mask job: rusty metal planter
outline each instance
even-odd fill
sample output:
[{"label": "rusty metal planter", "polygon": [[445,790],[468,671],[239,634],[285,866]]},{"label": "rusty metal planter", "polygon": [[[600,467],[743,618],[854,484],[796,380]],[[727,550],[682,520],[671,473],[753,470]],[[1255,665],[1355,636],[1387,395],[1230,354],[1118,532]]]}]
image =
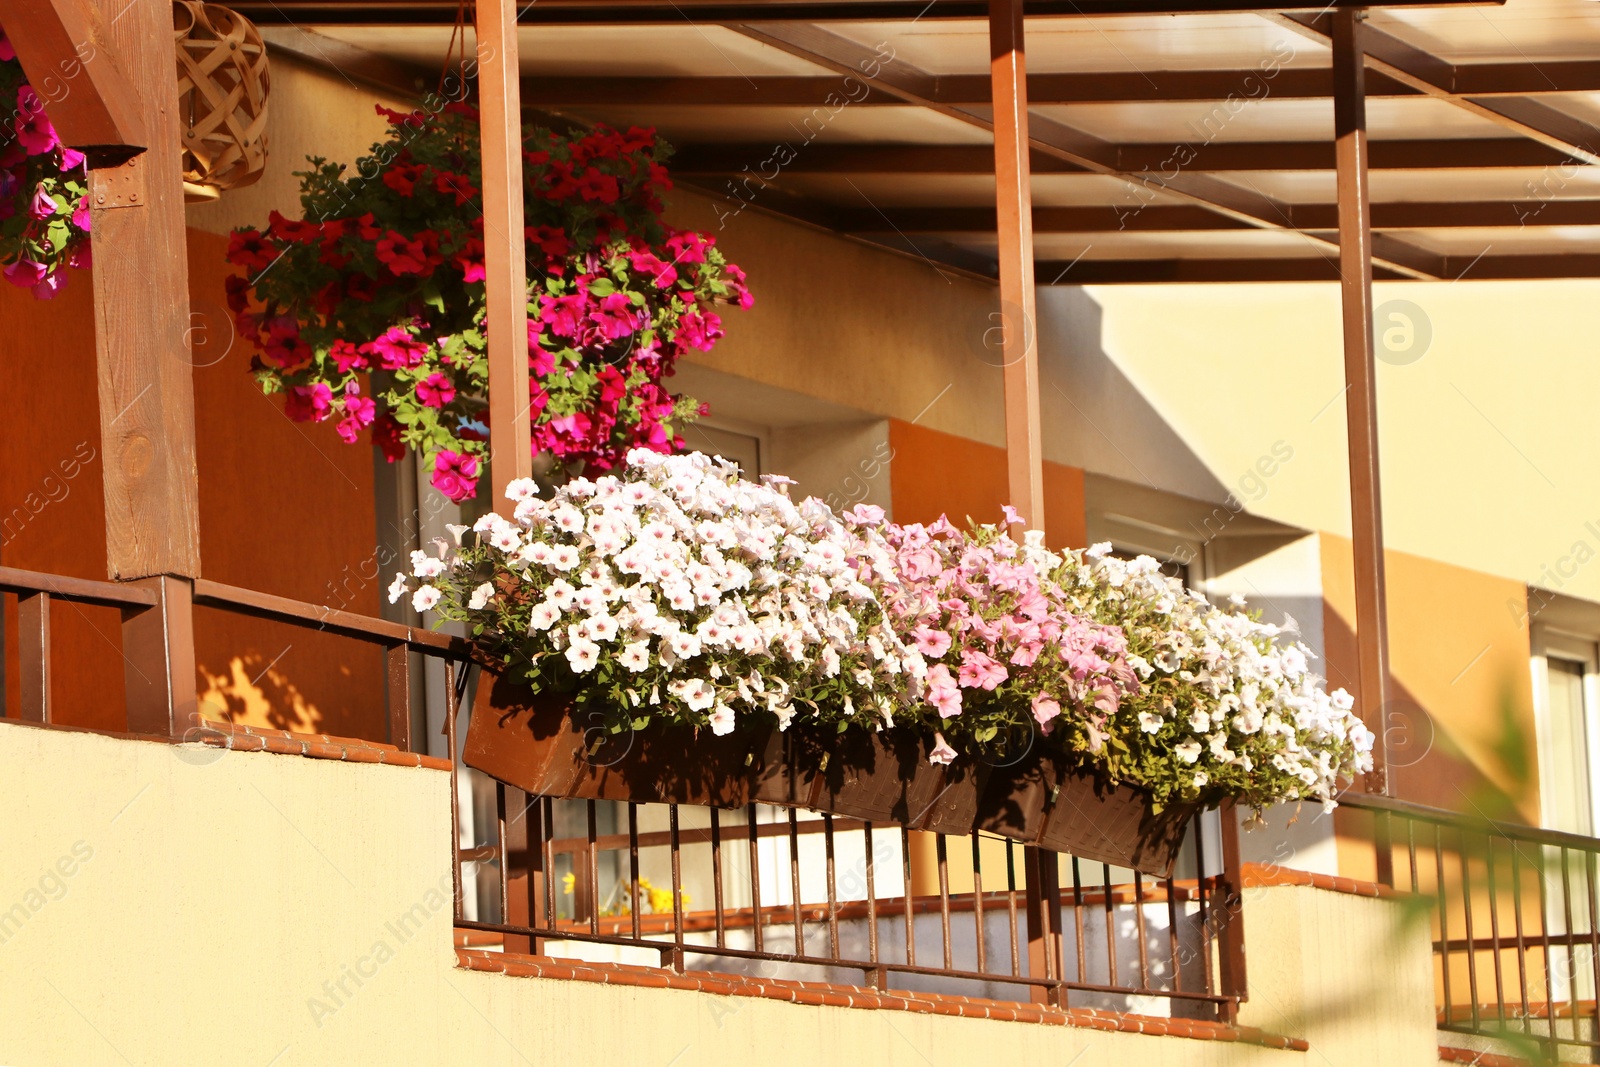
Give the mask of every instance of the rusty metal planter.
[{"label": "rusty metal planter", "polygon": [[977,817],[977,829],[1084,858],[1126,867],[1159,877],[1168,877],[1190,821],[1199,808],[1195,805],[1172,805],[1155,814],[1148,792],[1128,783],[1112,784],[1101,775],[1066,757],[1035,750],[1013,765],[995,768],[990,774]]},{"label": "rusty metal planter", "polygon": [[855,730],[825,736],[809,735],[801,730],[793,732],[790,754],[791,777],[805,807],[844,816],[895,823],[915,829],[962,835],[972,832],[987,765],[945,766],[928,761],[929,741],[901,731],[872,732]]},{"label": "rusty metal planter", "polygon": [[980,765],[945,767],[927,762],[927,742],[899,732],[820,733],[798,726],[786,732],[742,730],[724,737],[661,721],[638,731],[610,734],[597,713],[579,711],[564,695],[534,692],[485,669],[475,699],[464,750],[466,764],[531,794],[568,798],[671,803],[734,808],[754,802],[794,807],[948,833],[971,833],[987,768]]},{"label": "rusty metal planter", "polygon": [[580,711],[562,694],[537,693],[485,669],[479,683],[463,753],[465,764],[531,794],[568,798],[670,803],[733,808],[755,801],[772,802],[791,794],[783,741],[777,731],[740,732],[722,737],[669,723],[653,723],[648,729],[610,734],[598,713]]}]

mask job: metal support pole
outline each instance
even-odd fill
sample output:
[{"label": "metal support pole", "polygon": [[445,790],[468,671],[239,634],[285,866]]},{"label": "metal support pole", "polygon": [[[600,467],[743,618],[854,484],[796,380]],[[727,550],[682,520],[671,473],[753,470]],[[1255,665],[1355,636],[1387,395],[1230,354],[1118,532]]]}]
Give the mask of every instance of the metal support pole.
[{"label": "metal support pole", "polygon": [[1366,11],[1344,8],[1333,11],[1333,71],[1342,316],[1351,497],[1358,656],[1357,710],[1376,736],[1373,771],[1365,778],[1367,792],[1389,794],[1384,716],[1387,655],[1385,572],[1382,526],[1374,349],[1370,212],[1363,50],[1361,36]]},{"label": "metal support pole", "polygon": [[1036,337],[1036,314],[1023,8],[1021,0],[989,0],[989,22],[997,210],[1008,491],[1008,498],[1031,529],[1044,529],[1040,392]]},{"label": "metal support pole", "polygon": [[485,251],[491,471],[494,506],[503,503],[506,486],[514,479],[531,476],[526,250],[524,226],[520,85],[516,0],[481,0],[476,5],[479,104],[482,139],[484,232]]}]

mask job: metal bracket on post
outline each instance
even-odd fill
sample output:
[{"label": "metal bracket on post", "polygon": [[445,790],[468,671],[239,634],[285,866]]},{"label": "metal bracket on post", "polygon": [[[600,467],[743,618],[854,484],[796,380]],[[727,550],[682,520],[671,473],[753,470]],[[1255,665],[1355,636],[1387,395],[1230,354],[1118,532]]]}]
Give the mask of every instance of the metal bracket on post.
[{"label": "metal bracket on post", "polygon": [[145,173],[148,168],[141,165],[141,157],[136,156],[115,167],[90,171],[91,200],[94,207],[105,209],[141,207],[148,203],[148,194]]},{"label": "metal bracket on post", "polygon": [[1025,845],[1023,849],[1028,976],[1049,979],[1050,986],[1031,986],[1033,1001],[1065,1008],[1061,968],[1062,917],[1057,853],[1037,846]]},{"label": "metal bracket on post", "polygon": [[132,583],[155,591],[159,598],[154,606],[123,609],[122,650],[125,666],[127,725],[129,733],[180,738],[197,726],[197,678],[193,631],[193,583],[188,579],[162,575]]}]

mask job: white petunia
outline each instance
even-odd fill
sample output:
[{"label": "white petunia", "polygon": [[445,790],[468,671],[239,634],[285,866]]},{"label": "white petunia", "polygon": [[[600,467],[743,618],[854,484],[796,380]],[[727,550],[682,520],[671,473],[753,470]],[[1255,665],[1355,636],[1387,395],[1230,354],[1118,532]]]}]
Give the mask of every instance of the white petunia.
[{"label": "white petunia", "polygon": [[490,582],[485,582],[474,589],[469,600],[468,607],[472,610],[480,610],[486,607],[494,592],[494,585]]},{"label": "white petunia", "polygon": [[441,600],[441,591],[435,587],[427,585],[423,585],[412,594],[412,605],[414,610],[421,612],[432,609]]},{"label": "white petunia", "polygon": [[625,644],[618,658],[618,662],[627,669],[634,672],[642,672],[650,667],[649,641],[637,641]]},{"label": "white petunia", "polygon": [[1190,740],[1175,746],[1174,751],[1183,763],[1192,764],[1197,761],[1202,751],[1202,747],[1198,741]]},{"label": "white petunia", "polygon": [[401,572],[396,574],[387,591],[389,603],[393,604],[398,602],[408,591],[407,576]]},{"label": "white petunia", "polygon": [[570,644],[565,653],[568,662],[574,672],[581,674],[586,673],[596,666],[600,650],[600,646],[594,642],[583,638],[577,638]]}]

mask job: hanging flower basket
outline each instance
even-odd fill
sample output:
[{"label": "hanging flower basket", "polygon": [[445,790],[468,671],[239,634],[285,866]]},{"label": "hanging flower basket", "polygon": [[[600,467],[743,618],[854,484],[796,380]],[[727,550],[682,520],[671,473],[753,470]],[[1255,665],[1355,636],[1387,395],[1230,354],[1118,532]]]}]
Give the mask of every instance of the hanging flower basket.
[{"label": "hanging flower basket", "polygon": [[50,299],[67,281],[67,268],[86,268],[90,261],[90,211],[87,198],[88,180],[84,154],[62,144],[46,113],[47,101],[29,84],[12,47],[0,27],[0,274],[11,284],[30,290],[37,299]]},{"label": "hanging flower basket", "polygon": [[[487,464],[489,431],[485,242],[506,237],[486,232],[481,205],[482,167],[477,112],[465,104],[431,98],[427,107],[408,114],[377,108],[391,121],[387,138],[351,168],[316,158],[301,176],[303,219],[271,214],[265,227],[236,230],[227,257],[243,274],[229,279],[228,296],[240,334],[259,350],[252,369],[265,392],[284,394],[286,415],[295,421],[332,421],[345,443],[369,440],[392,462],[416,449],[435,488],[456,502],[475,496]],[[723,333],[718,307],[752,305],[742,270],[726,261],[711,236],[666,225],[660,196],[672,186],[664,164],[671,151],[651,130],[604,128],[568,134],[531,126],[523,129],[524,210],[528,313],[530,448],[558,482],[568,470],[611,470],[635,446],[666,453],[682,447],[682,429],[704,411],[696,400],[671,394],[664,383],[686,351],[710,350]]]}]

